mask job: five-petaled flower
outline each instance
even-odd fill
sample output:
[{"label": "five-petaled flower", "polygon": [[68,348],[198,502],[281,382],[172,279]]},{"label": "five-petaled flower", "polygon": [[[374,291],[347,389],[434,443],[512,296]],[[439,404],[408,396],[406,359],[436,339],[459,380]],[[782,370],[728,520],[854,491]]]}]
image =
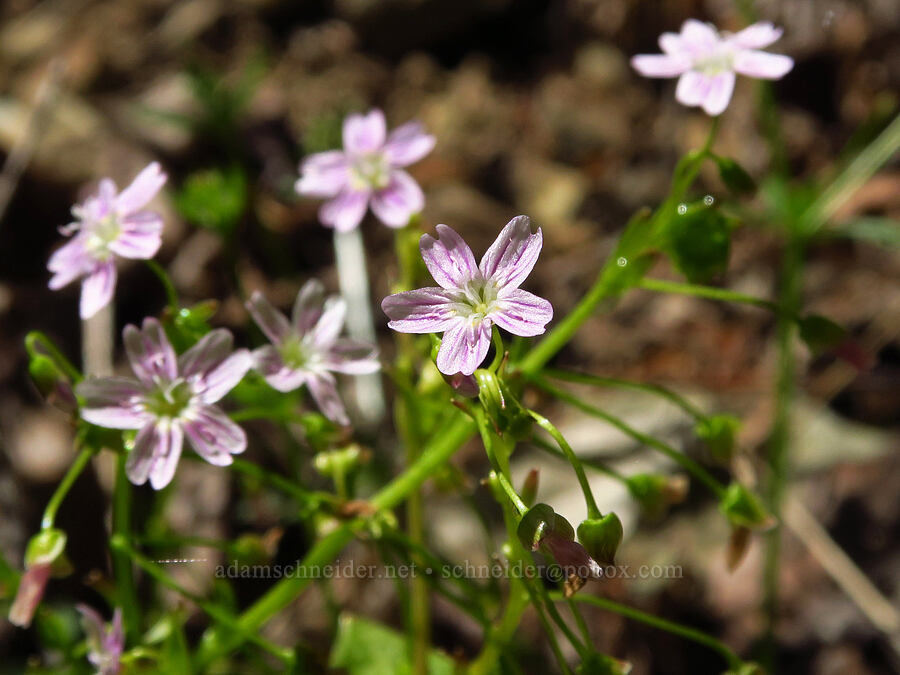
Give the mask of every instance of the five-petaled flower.
[{"label": "five-petaled flower", "polygon": [[294,304],[291,321],[271,305],[260,292],[254,292],[246,305],[255,322],[272,343],[259,348],[253,352],[254,366],[274,389],[283,392],[295,390],[305,384],[321,411],[336,424],[348,425],[349,421],[345,408],[338,394],[334,373],[357,375],[373,373],[380,369],[376,348],[371,344],[339,336],[344,324],[347,309],[346,302],[338,296],[325,297],[323,285],[316,280],[310,280],[300,289]]},{"label": "five-petaled flower", "polygon": [[81,415],[87,421],[102,427],[139,430],[126,464],[126,472],[132,483],[142,485],[149,479],[153,488],[161,489],[171,481],[180,457],[185,434],[198,454],[211,464],[225,466],[232,463],[232,455],[244,452],[247,443],[245,432],[214,404],[238,384],[252,364],[252,357],[246,349],[232,351],[232,334],[224,328],[211,331],[178,358],[159,322],[153,318],[146,318],[140,330],[132,325],[126,326],[123,335],[126,352],[137,379],[123,377],[91,378],[80,382],[75,391],[83,400]]},{"label": "five-petaled flower", "polygon": [[136,259],[150,259],[156,254],[161,244],[163,221],[157,213],[144,209],[166,182],[167,176],[161,170],[159,164],[154,162],[142,170],[130,185],[118,193],[114,182],[106,177],[100,181],[97,193],[71,209],[76,221],[59,229],[62,234],[74,237],[52,255],[48,262],[48,268],[53,274],[48,286],[55,291],[79,278],[83,278],[80,305],[80,316],[84,319],[89,318],[111,301],[114,292],[117,274],[115,264],[115,256]]},{"label": "five-petaled flower", "polygon": [[542,233],[540,228],[532,235],[528,216],[518,216],[508,223],[477,265],[471,250],[459,234],[446,225],[437,225],[438,240],[424,234],[420,241],[420,250],[427,267],[440,288],[431,287],[394,294],[383,299],[382,309],[391,320],[388,325],[399,333],[444,333],[437,359],[437,368],[446,375],[471,375],[485,358],[491,342],[491,331],[494,324],[513,334],[527,337],[542,334],[553,313],[552,306],[548,301],[518,287],[533,269],[542,247]]},{"label": "five-petaled flower", "polygon": [[339,231],[348,231],[358,227],[369,205],[377,217],[387,226],[397,228],[407,225],[411,217],[421,211],[424,205],[424,196],[418,184],[403,168],[421,159],[431,151],[435,144],[434,136],[426,134],[421,124],[415,121],[404,124],[387,135],[384,113],[374,108],[367,115],[351,114],[343,122],[343,151],[334,150],[311,155],[302,162],[300,169],[301,175],[295,186],[300,195],[330,199],[320,208],[319,217],[322,223]]},{"label": "five-petaled flower", "polygon": [[759,51],[777,41],[782,36],[782,30],[767,22],[756,23],[734,34],[720,33],[711,25],[690,18],[682,26],[680,34],[665,33],[660,36],[659,43],[664,54],[634,56],[631,62],[634,68],[644,76],[666,78],[679,77],[676,92],[676,99],[686,106],[701,106],[710,115],[719,115],[725,110],[731,98],[735,82],[735,73],[763,79],[780,79],[792,69],[794,61],[788,56]]},{"label": "five-petaled flower", "polygon": [[111,623],[107,625],[95,610],[83,604],[79,604],[75,606],[82,616],[82,626],[86,634],[88,649],[87,657],[91,664],[97,668],[96,675],[117,675],[120,671],[120,663],[125,644],[125,637],[122,611],[119,607],[115,609]]}]

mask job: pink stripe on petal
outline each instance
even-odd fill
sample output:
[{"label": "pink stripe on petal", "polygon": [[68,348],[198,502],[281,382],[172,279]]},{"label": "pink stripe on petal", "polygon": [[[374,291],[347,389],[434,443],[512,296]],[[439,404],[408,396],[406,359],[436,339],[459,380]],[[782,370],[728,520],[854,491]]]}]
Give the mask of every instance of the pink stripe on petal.
[{"label": "pink stripe on petal", "polygon": [[377,109],[373,109],[367,115],[353,114],[346,116],[343,125],[343,143],[344,149],[347,153],[356,154],[370,153],[381,149],[385,141],[386,131],[386,124],[383,112]]},{"label": "pink stripe on petal", "polygon": [[146,424],[136,435],[133,447],[129,453],[126,463],[126,474],[131,482],[136,485],[141,485],[147,482],[159,440],[156,422]]},{"label": "pink stripe on petal", "polygon": [[157,380],[161,378],[166,381],[174,380],[178,372],[177,362],[174,350],[161,325],[155,318],[146,318],[140,330],[132,325],[126,326],[123,332],[123,340],[128,358],[134,372],[142,383],[149,386],[154,386]]},{"label": "pink stripe on petal", "polygon": [[631,60],[632,67],[645,77],[664,78],[677,77],[683,73],[691,67],[691,61],[687,56],[663,54],[664,55],[636,55]]},{"label": "pink stripe on petal", "polygon": [[183,447],[183,431],[179,423],[174,423],[165,427],[157,426],[157,442],[153,460],[149,474],[149,481],[154,490],[159,490],[167,486],[174,476]]},{"label": "pink stripe on petal", "polygon": [[163,223],[162,219],[156,214],[148,212],[143,212],[143,216],[139,218],[142,214],[136,214],[125,219],[122,223],[122,228],[118,237],[109,244],[109,249],[115,254],[125,258],[136,259],[151,259],[157,254],[162,242],[161,235]]},{"label": "pink stripe on petal", "polygon": [[766,52],[753,50],[741,50],[734,56],[734,70],[743,75],[758,78],[776,80],[781,78],[793,68],[794,62],[790,57],[778,54],[771,54]]},{"label": "pink stripe on petal", "polygon": [[484,359],[490,346],[491,338],[491,321],[481,321],[473,324],[464,319],[459,319],[456,324],[444,332],[437,359],[438,370],[446,375],[454,375],[459,372],[467,376],[472,374],[479,366]]},{"label": "pink stripe on petal", "polygon": [[369,202],[370,194],[367,190],[357,191],[345,189],[333,199],[324,203],[319,211],[319,217],[323,225],[343,232],[352,230],[358,226],[362,220]]},{"label": "pink stripe on petal", "polygon": [[307,384],[309,391],[321,412],[332,421],[341,426],[348,426],[350,422],[343,403],[338,393],[335,378],[327,372],[309,378]]},{"label": "pink stripe on petal", "polygon": [[451,305],[453,300],[445,289],[431,287],[398,293],[384,298],[381,307],[390,320],[389,327],[394,330],[406,333],[435,333],[445,331],[457,323],[458,317]]},{"label": "pink stripe on petal", "polygon": [[80,413],[83,419],[98,426],[115,429],[139,429],[152,418],[140,407],[143,391],[138,382],[129,378],[111,377],[109,378],[88,378],[76,385],[76,394],[85,400]]},{"label": "pink stripe on petal", "polygon": [[481,276],[480,272],[471,249],[459,234],[447,225],[439,224],[436,228],[438,239],[426,234],[420,238],[420,251],[427,268],[436,282],[445,289],[453,290],[462,289],[468,282]]},{"label": "pink stripe on petal", "polygon": [[323,311],[325,299],[325,289],[321,282],[312,278],[303,285],[297,295],[292,311],[292,323],[295,331],[302,336],[310,332],[319,320]]},{"label": "pink stripe on petal", "polygon": [[539,227],[535,234],[531,234],[530,219],[526,216],[517,216],[508,223],[482,258],[479,267],[485,278],[493,280],[499,287],[517,287],[527,278],[537,261],[542,247],[542,232]]},{"label": "pink stripe on petal", "polygon": [[734,72],[724,72],[711,78],[709,90],[703,102],[703,108],[706,113],[713,116],[721,114],[727,107],[732,95],[736,78]]},{"label": "pink stripe on petal", "polygon": [[242,428],[234,422],[218,408],[214,406],[204,406],[195,412],[190,419],[183,423],[184,431],[194,450],[209,463],[219,466],[227,466],[233,462],[232,455],[241,453],[246,449],[247,443],[246,434]]},{"label": "pink stripe on petal", "polygon": [[676,100],[685,105],[690,106],[700,106],[705,99],[709,91],[712,79],[696,71],[688,71],[679,78],[676,90]]},{"label": "pink stripe on petal", "polygon": [[277,345],[292,333],[290,324],[284,315],[274,307],[260,291],[254,291],[245,305],[254,321],[271,342]]},{"label": "pink stripe on petal", "polygon": [[553,318],[553,309],[551,303],[545,299],[526,291],[519,289],[503,289],[497,302],[501,306],[501,310],[491,314],[490,319],[500,327],[515,335],[530,337],[544,333],[546,324]]},{"label": "pink stripe on petal", "polygon": [[339,151],[329,151],[311,155],[303,160],[300,169],[301,176],[295,184],[295,188],[298,193],[305,196],[331,198],[338,194],[345,186],[349,177],[348,170],[348,163],[343,152]]},{"label": "pink stripe on petal", "polygon": [[783,32],[781,28],[777,28],[770,22],[758,22],[736,33],[728,38],[731,43],[743,49],[761,49],[769,46],[781,38]]},{"label": "pink stripe on petal", "polygon": [[82,289],[80,301],[80,317],[87,320],[108,304],[113,298],[117,276],[115,265],[112,259],[97,265],[82,282]]},{"label": "pink stripe on petal", "polygon": [[160,166],[157,162],[153,162],[143,169],[135,178],[129,186],[122,190],[115,200],[116,210],[120,216],[126,216],[135,213],[151,201],[161,189],[167,180],[167,175],[163,173]]},{"label": "pink stripe on petal", "polygon": [[424,195],[418,184],[409,174],[399,169],[395,169],[391,171],[389,184],[384,188],[373,193],[371,200],[371,207],[373,212],[385,225],[395,228],[405,227],[412,216],[420,212],[424,206]]},{"label": "pink stripe on petal", "polygon": [[331,371],[354,375],[368,374],[380,370],[380,364],[377,357],[378,353],[377,348],[368,343],[348,338],[338,338],[328,351],[325,360],[325,367]]},{"label": "pink stripe on petal", "polygon": [[416,121],[412,121],[398,127],[391,132],[384,147],[384,151],[391,165],[397,167],[404,167],[418,161],[430,153],[436,143],[436,138],[426,133],[422,124]]},{"label": "pink stripe on petal", "polygon": [[178,358],[177,369],[182,376],[195,379],[204,377],[223,362],[231,352],[233,347],[233,336],[227,329],[219,328],[209,332]]}]

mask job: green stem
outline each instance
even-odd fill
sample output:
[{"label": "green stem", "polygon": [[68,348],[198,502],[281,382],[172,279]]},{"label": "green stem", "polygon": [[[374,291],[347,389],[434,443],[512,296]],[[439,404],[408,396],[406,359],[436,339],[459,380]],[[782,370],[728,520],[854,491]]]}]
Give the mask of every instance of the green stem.
[{"label": "green stem", "polygon": [[528,413],[557,443],[575,472],[587,506],[588,518],[593,519],[598,519],[602,517],[593,495],[581,462],[568,443],[555,426],[545,418],[533,410],[527,410]]},{"label": "green stem", "polygon": [[490,675],[496,671],[498,662],[504,649],[512,640],[521,622],[521,618],[530,603],[530,595],[523,581],[516,577],[511,577],[509,584],[509,593],[505,609],[498,623],[491,627],[486,636],[484,646],[475,660],[470,663],[468,670],[468,675]]},{"label": "green stem", "polygon": [[541,377],[536,377],[531,379],[535,385],[559,399],[575,407],[592,416],[602,419],[632,438],[647,446],[655,448],[676,462],[701,482],[720,499],[724,496],[726,488],[711,474],[695,461],[667,444],[653,437],[638,431],[620,419],[582,401],[576,397],[552,385]]},{"label": "green stem", "polygon": [[637,285],[647,290],[686,295],[708,299],[746,304],[771,310],[777,314],[781,311],[779,305],[772,301],[722,288],[668,281],[660,279],[644,278]]},{"label": "green stem", "polygon": [[81,473],[85,469],[94,453],[94,449],[87,447],[83,447],[80,451],[64,477],[57,487],[50,499],[44,511],[41,523],[41,528],[46,529],[53,528],[58,509],[65,498],[70,489]]},{"label": "green stem", "polygon": [[180,310],[180,304],[176,288],[168,274],[161,265],[154,260],[150,259],[144,261],[147,265],[160,281],[164,288],[168,304],[173,312],[173,315],[177,315]]},{"label": "green stem", "polygon": [[[664,619],[598,596],[583,594],[577,594],[572,598],[576,602],[590,604],[605,610],[616,613],[624,617],[647,625],[708,647],[719,654],[727,663],[731,671],[737,672],[743,665],[742,659],[723,643],[701,631]],[[551,598],[558,601],[565,599],[561,593],[551,593]]]},{"label": "green stem", "polygon": [[[582,465],[589,468],[604,474],[626,485],[628,481],[627,477],[622,474],[615,469],[602,462],[595,460],[580,458]],[[567,455],[550,442],[538,437],[532,437],[529,442],[538,448],[563,460],[568,461]]]},{"label": "green stem", "polygon": [[194,594],[184,588],[169,576],[156,564],[131,547],[125,538],[116,533],[112,538],[110,543],[113,549],[127,556],[156,581],[162,585],[174,591],[194,603],[216,621],[226,626],[231,630],[239,633],[243,639],[256,645],[273,655],[287,665],[293,665],[296,659],[292,650],[278,646],[261,637],[252,631],[245,631],[236,619],[229,611]]},{"label": "green stem", "polygon": [[[135,640],[141,632],[139,606],[131,561],[126,553],[113,549],[112,554],[113,569],[116,582],[117,601],[123,612],[124,626],[128,639]],[[131,537],[131,485],[126,474],[125,467],[127,456],[124,452],[117,456],[116,475],[113,497],[113,511],[112,515],[114,536],[128,542]]]},{"label": "green stem", "polygon": [[26,349],[30,356],[40,355],[42,349],[49,355],[64,372],[67,377],[74,383],[78,383],[83,377],[81,373],[62,353],[55,345],[51,339],[43,333],[39,331],[31,331],[26,335],[25,342]]},{"label": "green stem", "polygon": [[502,337],[496,325],[493,325],[492,340],[495,351],[494,357],[489,367],[489,371],[496,373],[502,362],[505,352]]}]

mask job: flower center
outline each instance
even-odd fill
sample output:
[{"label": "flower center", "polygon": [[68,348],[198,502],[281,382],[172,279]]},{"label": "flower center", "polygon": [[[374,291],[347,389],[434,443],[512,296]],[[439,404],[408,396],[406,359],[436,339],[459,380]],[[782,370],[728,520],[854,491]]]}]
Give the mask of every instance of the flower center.
[{"label": "flower center", "polygon": [[733,50],[728,47],[723,45],[718,47],[706,54],[695,57],[693,67],[697,71],[709,76],[715,76],[733,70],[734,55]]},{"label": "flower center", "polygon": [[145,409],[157,418],[179,418],[189,406],[194,395],[189,383],[180,378],[172,382],[163,384],[154,391],[146,396],[144,403]]},{"label": "flower center", "polygon": [[496,309],[497,289],[494,284],[483,280],[471,280],[463,289],[464,297],[457,303],[456,310],[458,314],[473,321],[481,321]]},{"label": "flower center", "polygon": [[117,239],[121,232],[121,227],[114,213],[110,213],[101,219],[91,223],[88,229],[89,233],[85,244],[88,251],[96,260],[106,260],[111,254],[108,246]]},{"label": "flower center", "polygon": [[303,369],[307,367],[312,359],[313,353],[309,346],[299,337],[293,336],[285,339],[279,347],[280,354],[286,366],[292,369]]},{"label": "flower center", "polygon": [[353,161],[350,170],[350,184],[355,190],[368,189],[381,189],[387,186],[390,180],[389,166],[384,154],[376,152],[357,156]]}]

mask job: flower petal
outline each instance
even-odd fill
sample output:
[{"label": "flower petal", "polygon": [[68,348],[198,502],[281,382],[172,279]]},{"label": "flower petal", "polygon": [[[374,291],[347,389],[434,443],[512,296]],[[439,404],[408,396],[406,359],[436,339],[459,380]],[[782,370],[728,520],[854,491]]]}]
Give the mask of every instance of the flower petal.
[{"label": "flower petal", "polygon": [[447,225],[439,224],[436,228],[438,239],[426,234],[420,238],[420,251],[427,268],[436,282],[445,289],[454,290],[460,289],[473,279],[479,278],[481,274],[474,258],[472,251],[460,235]]},{"label": "flower petal", "polygon": [[138,433],[135,442],[126,462],[126,473],[130,481],[136,485],[143,485],[149,479],[153,488],[158,490],[163,488],[171,481],[181,453],[183,442],[183,433],[178,423],[147,424]]},{"label": "flower petal", "polygon": [[757,22],[733,35],[728,38],[730,42],[739,47],[745,49],[761,49],[769,46],[778,40],[782,36],[783,30],[774,26],[771,22]]},{"label": "flower petal", "polygon": [[326,299],[323,309],[322,314],[310,333],[314,346],[321,350],[329,348],[334,342],[342,330],[346,317],[347,305],[345,300],[339,296],[331,296]]},{"label": "flower petal", "polygon": [[280,392],[287,392],[295,390],[304,384],[308,374],[306,370],[292,369],[285,364],[281,355],[273,345],[266,345],[252,352],[254,369],[262,375],[270,386]]},{"label": "flower petal", "polygon": [[153,199],[165,183],[167,179],[167,175],[163,173],[160,166],[157,162],[153,162],[141,171],[135,178],[129,186],[124,189],[115,199],[115,208],[119,215],[124,216],[135,213]]},{"label": "flower petal", "polygon": [[337,391],[336,382],[333,376],[328,373],[319,373],[307,380],[307,385],[312,396],[321,412],[332,421],[342,426],[348,426],[350,422],[343,403]]},{"label": "flower petal", "polygon": [[697,106],[702,104],[708,94],[711,84],[711,78],[696,71],[688,71],[679,78],[676,89],[676,100],[685,105],[690,106]]},{"label": "flower petal", "polygon": [[316,279],[311,279],[302,286],[296,298],[292,312],[292,321],[294,329],[301,337],[311,331],[322,315],[325,299],[325,289],[321,282]]},{"label": "flower petal", "polygon": [[385,225],[395,228],[405,227],[409,222],[410,218],[422,210],[425,202],[423,193],[417,182],[405,171],[398,169],[393,169],[390,174],[390,181],[386,187],[373,193],[371,200],[371,207],[373,212]]},{"label": "flower petal", "polygon": [[115,377],[107,378],[89,378],[82,381],[76,386],[76,392],[84,401],[80,414],[83,419],[98,426],[114,429],[140,429],[152,418],[140,405],[144,391],[137,381],[129,378]]},{"label": "flower petal", "polygon": [[253,364],[251,353],[245,349],[241,349],[234,352],[217,367],[211,371],[199,382],[195,383],[200,400],[208,404],[217,402],[235,387],[241,381]]},{"label": "flower petal", "polygon": [[718,33],[710,24],[694,19],[688,19],[682,25],[680,34],[683,47],[692,53],[703,52],[715,47],[720,41]]},{"label": "flower petal", "polygon": [[347,338],[339,338],[331,346],[327,353],[325,360],[325,366],[328,370],[353,375],[367,374],[376,372],[381,368],[377,357],[378,351],[377,347],[365,342]]},{"label": "flower petal", "polygon": [[452,307],[453,299],[444,289],[431,287],[398,293],[385,297],[381,304],[382,309],[390,320],[387,326],[396,331],[406,333],[435,333],[445,331],[455,324],[458,318]]},{"label": "flower petal", "polygon": [[383,112],[378,109],[373,109],[367,115],[353,114],[346,116],[343,125],[343,146],[346,153],[357,154],[370,153],[378,150],[384,145],[386,133],[386,124]]},{"label": "flower petal", "polygon": [[30,626],[35,612],[43,596],[51,574],[51,563],[34,565],[26,570],[20,580],[16,595],[9,609],[8,618],[11,623],[19,627],[26,628]]},{"label": "flower petal", "polygon": [[123,339],[127,355],[134,372],[142,383],[149,386],[154,386],[157,379],[161,378],[167,381],[173,381],[178,375],[178,366],[174,350],[161,325],[155,318],[150,317],[145,319],[140,330],[135,325],[127,325],[123,332]]},{"label": "flower petal", "polygon": [[338,194],[346,185],[348,178],[348,163],[343,152],[339,151],[329,151],[311,155],[303,160],[300,167],[300,177],[295,184],[295,190],[300,194],[306,196],[331,198]]},{"label": "flower petal", "polygon": [[109,244],[109,249],[115,254],[125,258],[136,259],[152,259],[158,251],[162,242],[161,235],[163,227],[163,220],[158,214],[148,211],[142,211],[126,217],[120,223],[121,229],[117,238]]},{"label": "flower petal", "polygon": [[736,72],[751,77],[776,80],[781,78],[793,68],[794,63],[793,59],[785,55],[775,54],[754,50],[741,50],[734,57],[734,68]]},{"label": "flower petal", "polygon": [[437,359],[438,370],[446,375],[454,375],[459,372],[466,376],[472,375],[484,359],[490,346],[491,340],[491,321],[483,321],[473,323],[460,318],[454,325],[444,332]]},{"label": "flower petal", "polygon": [[256,324],[272,343],[278,345],[292,332],[290,324],[284,315],[274,307],[260,291],[254,291],[245,306]]},{"label": "flower petal", "polygon": [[683,54],[661,54],[645,55],[635,55],[631,60],[632,67],[645,77],[667,78],[679,76],[691,67],[691,60]]},{"label": "flower petal", "polygon": [[368,190],[358,190],[344,189],[333,199],[324,203],[319,210],[319,218],[323,225],[334,228],[338,231],[349,231],[357,227],[365,214],[370,195]]},{"label": "flower petal", "polygon": [[106,629],[105,623],[99,613],[92,608],[82,603],[80,603],[75,606],[77,610],[81,615],[81,624],[86,636],[89,649],[92,652],[100,652],[103,648]]},{"label": "flower petal", "polygon": [[209,333],[180,357],[178,362],[181,374],[191,382],[193,390],[201,402],[209,404],[218,401],[237,385],[253,364],[253,360],[248,350],[241,349],[231,353],[233,341],[231,333],[226,329],[216,329]]},{"label": "flower petal", "polygon": [[195,377],[203,377],[226,359],[233,349],[233,336],[227,329],[219,328],[209,332],[177,359],[177,371],[186,378]]},{"label": "flower petal", "polygon": [[665,32],[659,36],[658,41],[660,48],[665,54],[672,55],[683,53],[685,49],[679,34],[670,32]]},{"label": "flower petal", "polygon": [[436,143],[436,137],[426,133],[422,124],[417,121],[411,121],[397,128],[390,133],[384,147],[384,151],[389,162],[392,166],[403,167],[418,161],[430,153]]},{"label": "flower petal", "polygon": [[192,412],[190,418],[183,423],[184,432],[195,451],[209,463],[219,466],[226,466],[234,462],[231,455],[242,453],[247,447],[247,437],[243,429],[226,415],[217,406],[204,406]]},{"label": "flower petal", "polygon": [[80,317],[87,320],[108,304],[113,298],[117,276],[114,260],[109,260],[98,265],[83,279],[80,301]]},{"label": "flower petal", "polygon": [[706,113],[713,116],[721,114],[727,107],[732,95],[736,78],[734,72],[723,72],[711,78],[711,82],[709,90],[703,102],[703,108]]},{"label": "flower petal", "polygon": [[67,285],[76,279],[91,271],[97,263],[85,247],[86,235],[80,233],[52,254],[48,262],[48,270],[54,274],[48,284],[50,289],[57,290]]},{"label": "flower petal", "polygon": [[496,303],[502,307],[500,311],[492,312],[489,318],[500,327],[515,335],[530,337],[544,333],[546,324],[553,318],[553,309],[551,303],[545,299],[526,291],[519,289],[503,289]]},{"label": "flower petal", "polygon": [[530,219],[524,215],[513,218],[504,228],[483,257],[479,266],[482,273],[486,279],[491,279],[500,287],[508,286],[516,287],[525,280],[533,268],[539,256],[542,246],[542,232],[539,227],[536,233],[531,234]]}]

